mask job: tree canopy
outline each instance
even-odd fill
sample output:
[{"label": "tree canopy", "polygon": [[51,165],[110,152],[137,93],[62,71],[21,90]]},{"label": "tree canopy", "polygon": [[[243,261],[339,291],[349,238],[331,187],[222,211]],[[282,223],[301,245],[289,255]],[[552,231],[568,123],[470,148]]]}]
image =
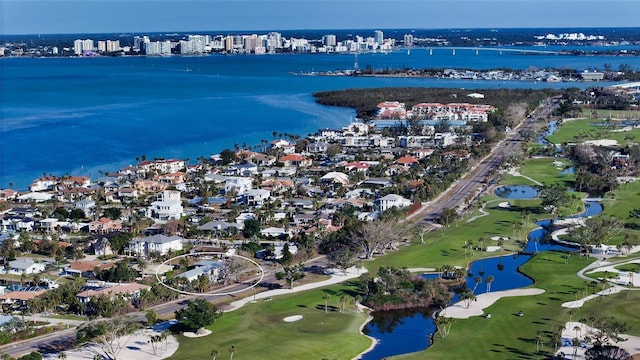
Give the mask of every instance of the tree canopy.
[{"label": "tree canopy", "polygon": [[186,307],[175,312],[175,318],[189,328],[195,330],[213,324],[218,317],[222,316],[222,313],[215,304],[210,303],[203,298],[199,298],[194,300],[189,300]]}]

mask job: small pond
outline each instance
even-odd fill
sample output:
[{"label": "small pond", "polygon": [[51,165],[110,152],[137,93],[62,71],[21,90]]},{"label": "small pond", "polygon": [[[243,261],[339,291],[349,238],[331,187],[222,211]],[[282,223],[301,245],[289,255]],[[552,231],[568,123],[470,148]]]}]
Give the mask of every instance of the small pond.
[{"label": "small pond", "polygon": [[[430,346],[430,339],[437,330],[434,322],[432,309],[409,309],[380,312],[373,313],[373,320],[364,327],[363,332],[379,341],[373,350],[363,355],[362,360],[379,360],[385,357],[424,350]],[[494,277],[491,287],[491,291],[500,291],[524,287],[533,284],[533,280],[519,272],[518,268],[532,257],[529,255],[507,255],[499,257],[482,259],[472,262],[469,266],[466,282],[467,287],[471,289],[475,288],[474,294],[481,294],[486,292],[486,278],[490,275]],[[525,252],[531,253],[554,250],[574,251],[578,249],[545,240],[551,220],[547,219],[536,222],[541,227],[529,233]],[[581,217],[597,215],[602,212],[603,206],[597,202],[585,202],[586,211],[571,217]],[[479,276],[483,279],[476,288],[475,276]],[[435,278],[437,274],[427,274],[424,278]],[[458,297],[454,296],[452,303],[458,302]],[[516,191],[521,191],[519,185]]]},{"label": "small pond", "polygon": [[508,185],[498,187],[494,190],[494,194],[499,197],[507,199],[532,199],[537,197],[538,191],[535,187],[531,186],[523,185]]}]

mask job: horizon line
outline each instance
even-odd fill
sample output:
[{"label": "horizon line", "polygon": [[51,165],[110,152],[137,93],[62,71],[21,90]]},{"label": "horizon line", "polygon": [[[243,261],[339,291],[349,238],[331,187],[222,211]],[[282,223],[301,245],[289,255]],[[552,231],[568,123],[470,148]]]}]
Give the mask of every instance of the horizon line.
[{"label": "horizon line", "polygon": [[31,36],[54,35],[98,34],[118,34],[153,33],[161,33],[170,34],[216,32],[220,33],[225,32],[241,33],[248,32],[282,32],[305,31],[340,31],[379,30],[400,30],[415,31],[470,30],[522,30],[545,29],[549,30],[558,29],[640,29],[640,26],[590,26],[586,26],[552,27],[525,26],[519,27],[465,27],[443,28],[406,28],[402,27],[394,28],[370,27],[364,28],[325,28],[303,29],[248,29],[226,30],[179,30],[141,31],[111,31],[89,32],[68,32],[46,33],[4,33],[0,34],[0,38],[7,36]]}]

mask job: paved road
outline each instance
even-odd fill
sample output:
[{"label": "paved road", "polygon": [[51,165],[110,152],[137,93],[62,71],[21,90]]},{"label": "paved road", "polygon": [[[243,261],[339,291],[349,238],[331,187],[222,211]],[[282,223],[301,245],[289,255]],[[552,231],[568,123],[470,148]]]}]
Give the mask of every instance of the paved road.
[{"label": "paved road", "polygon": [[[533,133],[536,126],[547,119],[554,107],[558,104],[557,100],[549,100],[539,107],[529,119],[522,122],[507,135],[505,139],[495,146],[490,154],[478,163],[465,175],[440,196],[425,206],[419,213],[412,215],[413,219],[417,217],[427,222],[433,222],[438,219],[444,208],[457,208],[480,191],[488,186],[487,182],[490,178],[492,172],[498,169],[513,152],[517,150],[525,139],[522,134]],[[72,328],[43,336],[3,346],[0,346],[0,352],[16,357],[35,351],[44,352],[54,352],[74,342],[76,329]],[[179,309],[184,307],[184,301],[194,297],[186,297],[174,301],[150,307],[161,316],[171,315]],[[220,296],[216,295],[207,295],[206,299],[215,303],[225,303],[238,299],[233,295]],[[275,284],[275,276],[274,271],[266,271],[264,279],[261,284],[262,288],[268,289],[271,284]],[[236,284],[224,288],[224,292],[231,292],[246,289],[251,282]],[[315,266],[322,266],[327,263],[323,256],[306,262],[306,267]],[[145,321],[145,316],[143,312],[135,312],[127,315],[138,321]]]},{"label": "paved road", "polygon": [[[42,354],[55,352],[72,347],[75,342],[76,334],[76,328],[71,328],[31,339],[25,340],[2,346],[0,346],[0,354],[6,354],[14,357],[18,357],[36,351]],[[219,290],[218,293],[226,293],[238,291],[247,290],[237,295],[205,295],[204,298],[211,302],[218,304],[226,303],[252,295],[252,291],[247,288],[258,279],[257,277],[242,283],[229,285]],[[194,299],[197,296],[186,296],[177,300],[157,305],[149,308],[157,312],[159,316],[164,316],[173,315],[175,311],[185,307],[186,300]],[[258,292],[270,289],[276,287],[275,269],[265,269],[265,276],[256,291]],[[324,256],[319,256],[304,263],[307,270],[314,268],[322,269],[328,265]],[[135,321],[146,322],[146,317],[145,312],[134,312],[126,314]],[[43,322],[48,319],[42,318]]]},{"label": "paved road", "polygon": [[524,120],[506,136],[506,138],[496,145],[488,156],[478,162],[474,167],[435,200],[428,203],[419,213],[412,216],[426,222],[434,222],[438,220],[445,208],[453,209],[458,208],[464,204],[466,200],[470,199],[489,186],[488,182],[493,172],[499,169],[502,164],[507,160],[509,156],[518,150],[526,139],[523,134],[534,133],[536,128],[549,117],[552,111],[558,104],[558,100],[552,99],[546,101],[536,109],[530,118]]}]

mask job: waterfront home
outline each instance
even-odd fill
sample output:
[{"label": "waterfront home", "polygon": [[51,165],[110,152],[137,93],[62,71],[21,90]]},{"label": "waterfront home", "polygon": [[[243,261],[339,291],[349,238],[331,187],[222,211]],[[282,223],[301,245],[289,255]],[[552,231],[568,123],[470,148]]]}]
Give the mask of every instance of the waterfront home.
[{"label": "waterfront home", "polygon": [[0,201],[8,201],[13,200],[18,198],[19,192],[15,190],[11,189],[2,189],[4,190],[0,190]]},{"label": "waterfront home", "polygon": [[44,191],[53,189],[54,186],[58,184],[58,180],[55,176],[51,176],[49,177],[42,177],[34,180],[32,184],[29,186],[29,190],[32,192]]},{"label": "waterfront home", "polygon": [[37,203],[45,202],[51,200],[55,198],[55,195],[51,193],[45,192],[28,192],[30,193],[23,194],[17,197],[18,201],[23,202],[29,202],[33,201]]},{"label": "waterfront home", "polygon": [[174,190],[164,190],[156,195],[156,201],[152,202],[150,206],[147,209],[147,217],[153,218],[161,221],[178,220],[184,215],[184,211],[180,196],[181,195],[180,191]]},{"label": "waterfront home", "polygon": [[60,185],[66,188],[72,188],[81,187],[86,188],[90,186],[91,184],[90,178],[85,176],[70,176],[66,177],[63,177],[60,182]]},{"label": "waterfront home", "polygon": [[24,274],[26,275],[39,273],[44,271],[46,267],[46,263],[37,262],[30,258],[22,258],[9,262],[8,274],[20,275]]},{"label": "waterfront home", "polygon": [[183,238],[178,236],[166,236],[161,234],[157,234],[152,236],[136,238],[130,241],[128,244],[127,250],[131,253],[140,254],[138,255],[148,256],[153,253],[156,253],[160,255],[165,255],[172,251],[179,251],[183,249]]}]

